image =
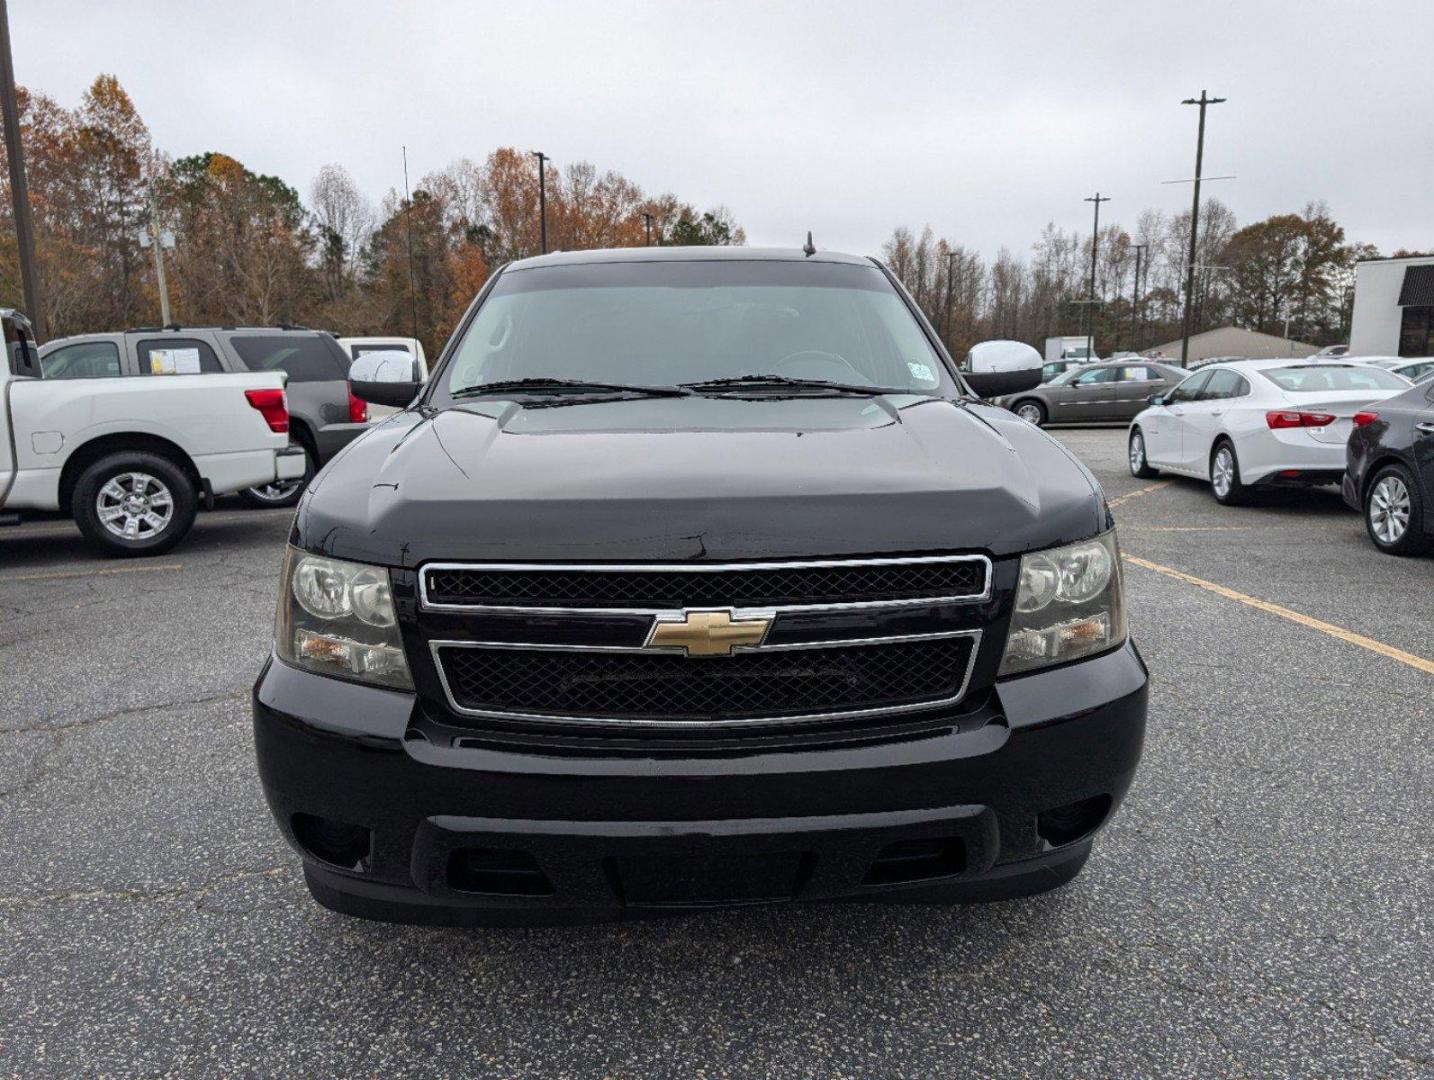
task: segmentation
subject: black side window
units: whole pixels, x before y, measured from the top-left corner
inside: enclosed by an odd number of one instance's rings
[[[1219,370],[1212,373],[1204,390],[1200,394],[1200,400],[1225,400],[1241,396],[1248,391],[1249,387],[1237,373],[1227,370]]]
[[[275,335],[236,335],[228,340],[246,367],[252,371],[283,371],[288,374],[289,383],[346,380],[351,360],[336,341],[324,335],[289,332]]]
[[[223,368],[212,347],[206,342],[198,339],[169,337],[140,340],[136,347],[140,375],[153,375],[221,373]]]
[[[1200,394],[1210,377],[1210,373],[1206,372],[1191,376],[1170,393],[1166,399],[1167,404],[1174,404],[1192,401]]]
[[[112,341],[92,341],[78,343],[57,349],[42,357],[40,362],[45,379],[63,379],[116,377],[121,374],[119,349]]]

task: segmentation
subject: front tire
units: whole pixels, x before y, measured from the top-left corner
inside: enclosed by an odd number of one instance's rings
[[[1411,474],[1401,465],[1388,465],[1378,472],[1369,486],[1364,503],[1365,524],[1372,541],[1383,552],[1399,556],[1413,556],[1422,554],[1430,549],[1430,539],[1421,528],[1425,517],[1421,493]]]
[[[156,555],[172,550],[189,532],[196,516],[198,498],[194,483],[182,468],[166,457],[144,452],[123,452],[104,457],[81,472],[71,495],[72,514],[83,536],[94,547],[107,554],[128,557]]]
[[[1135,478],[1148,479],[1159,476],[1159,471],[1149,465],[1146,453],[1143,433],[1139,427],[1134,427],[1130,434],[1128,444],[1128,460],[1130,472]]]
[[[1013,412],[1018,416],[1037,427],[1045,426],[1047,415],[1045,407],[1037,400],[1029,399],[1017,403],[1013,408]]]
[[[1227,439],[1221,439],[1215,445],[1210,460],[1210,479],[1212,491],[1216,500],[1223,505],[1236,506],[1246,504],[1250,498],[1250,489],[1241,482],[1237,455],[1232,443]]]
[[[300,443],[305,455],[305,471],[299,479],[290,481],[277,481],[270,484],[246,489],[239,493],[241,499],[252,508],[273,509],[289,507],[296,504],[307,486],[317,471],[317,465],[313,451],[306,446]]]

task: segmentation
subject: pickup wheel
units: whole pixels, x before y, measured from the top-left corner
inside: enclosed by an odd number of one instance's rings
[[[187,535],[195,519],[198,500],[194,484],[184,470],[168,458],[139,451],[110,454],[87,467],[76,482],[71,499],[73,517],[87,542],[110,555],[131,556],[155,555],[169,551]]]
[[[317,471],[317,466],[314,453],[308,446],[301,443],[290,443],[303,447],[305,458],[305,471],[300,479],[289,481],[280,481],[243,490],[239,494],[241,499],[250,506],[265,509],[282,508],[295,505],[306,487]]]

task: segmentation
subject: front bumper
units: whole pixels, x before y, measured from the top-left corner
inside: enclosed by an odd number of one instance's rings
[[[282,832],[303,856],[310,887],[323,904],[358,914],[442,923],[617,918],[698,906],[788,899],[885,898],[998,899],[1012,880],[1058,884],[1079,870],[1095,830],[1112,816],[1131,783],[1144,738],[1147,672],[1132,643],[1104,656],[996,684],[975,722],[888,739],[801,745],[764,751],[634,755],[593,749],[564,756],[465,738],[462,745],[436,745],[409,724],[423,704],[413,696],[304,673],[271,659],[252,695],[256,746],[263,789]],[[347,826],[363,843],[338,850],[316,842],[315,822]],[[1071,807],[1086,807],[1086,825],[1069,828]]]

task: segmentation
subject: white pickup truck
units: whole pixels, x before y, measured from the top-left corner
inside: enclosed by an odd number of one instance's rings
[[[7,364],[0,371],[0,518],[13,525],[22,510],[68,511],[89,543],[112,555],[154,555],[170,550],[188,534],[201,501],[211,502],[214,496],[302,476],[305,465],[301,448],[290,449],[283,372],[234,373],[151,377],[43,378],[29,322],[18,312],[0,308]]]

